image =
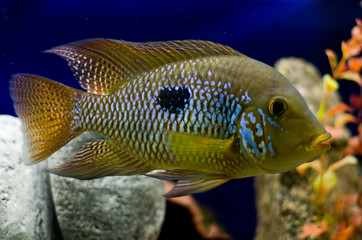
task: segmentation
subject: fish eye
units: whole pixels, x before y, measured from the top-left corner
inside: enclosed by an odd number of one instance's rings
[[[284,115],[288,108],[288,105],[285,99],[278,97],[273,99],[272,99],[269,104],[269,110],[270,114],[274,117],[280,118]]]

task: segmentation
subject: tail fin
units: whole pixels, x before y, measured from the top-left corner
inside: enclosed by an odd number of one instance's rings
[[[36,163],[48,157],[58,150],[74,138],[81,134],[83,130],[80,128],[79,123],[76,104],[78,102],[82,92],[46,78],[34,75],[26,74],[19,74],[14,75],[10,83],[10,91],[15,110],[21,121],[24,134],[24,162],[28,164]]]

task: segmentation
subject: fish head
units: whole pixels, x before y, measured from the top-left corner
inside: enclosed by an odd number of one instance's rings
[[[264,137],[268,147],[269,155],[259,166],[266,172],[272,173],[288,171],[303,163],[311,161],[315,159],[329,149],[329,145],[328,140],[331,136],[311,111],[308,107],[303,98],[299,94],[290,95],[285,93],[282,95],[276,95],[269,99],[268,107],[265,111],[265,126],[264,130],[266,135]]]
[[[247,154],[258,167],[265,173],[273,173],[284,172],[292,169],[303,163],[314,160],[329,149],[329,145],[328,140],[331,136],[309,108],[302,96],[284,76],[271,67],[255,63],[258,68],[260,74],[260,69],[264,69],[263,79],[263,83],[256,81],[254,87],[255,91],[250,93],[251,99],[249,106],[240,117],[240,128],[239,133],[243,154]]]

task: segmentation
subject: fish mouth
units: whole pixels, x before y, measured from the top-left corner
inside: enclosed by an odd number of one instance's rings
[[[323,133],[315,135],[307,139],[305,147],[305,149],[307,152],[314,151],[319,151],[323,150],[326,151],[330,148],[330,144],[326,141],[329,140],[331,138],[331,134],[327,132],[323,132]]]

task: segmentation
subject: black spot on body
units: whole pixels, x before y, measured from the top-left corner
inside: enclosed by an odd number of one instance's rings
[[[191,94],[189,90],[186,86],[164,86],[164,87],[160,89],[160,90],[158,98],[156,102],[158,104],[164,109],[168,110],[170,113],[174,113],[178,114],[180,111],[184,109],[186,105],[189,101]]]

